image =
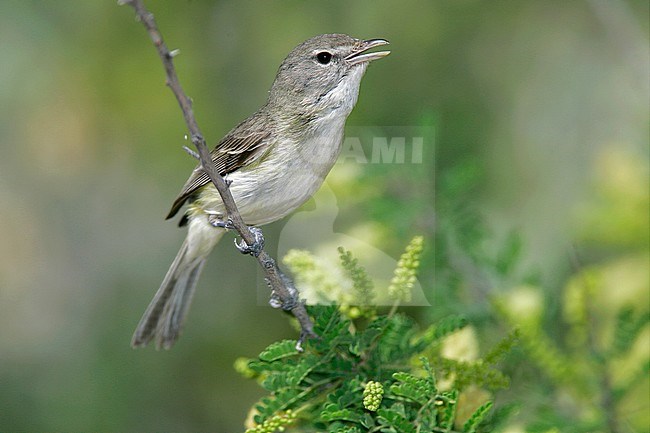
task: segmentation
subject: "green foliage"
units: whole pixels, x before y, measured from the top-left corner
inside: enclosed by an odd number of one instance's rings
[[[463,433],[475,433],[477,429],[480,424],[485,418],[489,412],[492,407],[493,403],[491,401],[486,403],[479,407],[465,423],[463,426]]]
[[[441,180],[443,190],[438,205],[434,282],[447,303],[429,311],[431,322],[420,328],[412,318],[402,314],[379,314],[372,309],[363,319],[350,308],[316,307],[312,309],[319,334],[331,336],[311,342],[304,357],[314,356],[322,361],[317,368],[301,369],[302,399],[290,407],[299,414],[299,431],[384,432],[468,432],[501,431],[515,418],[514,424],[530,432],[569,431],[579,433],[614,431],[640,431],[650,419],[640,408],[647,407],[650,370],[647,346],[650,324],[648,301],[648,251],[590,265],[581,265],[579,256],[573,257],[575,269],[555,290],[543,286],[537,272],[521,268],[524,247],[521,236],[513,230],[499,244],[490,246],[490,235],[478,213],[452,199],[449,190],[462,191],[473,183],[462,179],[469,171],[462,170]],[[505,325],[513,330],[481,356],[450,356],[444,349],[452,339],[472,328],[469,323],[476,324],[477,339],[494,341],[495,330]],[[263,385],[285,386],[288,382],[277,362],[287,362],[291,357],[266,365],[253,360],[250,370],[258,368]],[[392,283],[408,282],[407,270],[415,275],[422,247],[417,245],[403,255]],[[363,288],[367,275],[348,251],[341,251],[342,267],[356,288]],[[487,390],[510,387],[498,404],[493,404]],[[466,316],[444,314],[454,300]],[[384,391],[380,398],[367,398],[375,383]],[[307,386],[320,380],[325,381],[304,395]],[[275,382],[266,380],[268,372],[281,378]],[[516,377],[512,385],[503,370]]]
[[[467,319],[462,316],[449,316],[444,318],[434,325],[431,325],[422,335],[418,343],[420,347],[427,346],[442,339],[444,337],[460,329],[464,328],[467,324]]]
[[[516,328],[506,337],[493,348],[481,359],[473,361],[462,361],[440,357],[437,360],[440,370],[448,374],[454,374],[456,387],[461,390],[472,384],[481,386],[490,389],[505,388],[509,386],[509,379],[495,367],[498,362],[510,352],[519,339],[519,332]]]
[[[284,340],[272,344],[260,353],[259,358],[263,361],[270,362],[293,355],[299,352],[296,348],[297,341],[293,340]]]
[[[444,291],[442,304],[454,305],[478,326],[480,340],[492,339],[495,329],[504,325],[517,330],[479,359],[430,358],[438,371],[455,370],[455,387],[463,391],[476,384],[486,387],[509,384],[502,370],[514,378],[508,393],[490,412],[489,423],[505,428],[505,419],[515,417],[520,430],[535,432],[566,431],[577,433],[646,431],[650,421],[650,398],[647,391],[650,384],[650,347],[647,342],[650,334],[650,255],[648,251],[648,216],[647,159],[629,160],[629,156],[614,149],[606,149],[598,162],[596,177],[596,199],[582,203],[574,209],[584,217],[575,223],[578,233],[567,248],[558,248],[561,256],[551,258],[552,267],[543,265],[553,254],[526,250],[523,240],[531,234],[510,229],[499,240],[490,230],[475,201],[467,200],[481,183],[476,161],[458,161],[455,167],[438,171],[436,204],[435,285]],[[502,353],[512,353],[498,371],[487,366],[502,360]],[[440,309],[430,309],[432,318],[440,318]],[[524,269],[524,262],[539,268]],[[521,350],[510,351],[516,341]]]
[[[430,378],[418,378],[406,372],[398,372],[393,374],[393,378],[396,382],[391,385],[390,390],[393,395],[406,400],[423,405],[427,403],[431,395],[437,395],[437,390]]]
[[[619,311],[616,320],[613,341],[611,349],[612,355],[624,353],[630,350],[638,338],[639,334],[650,321],[649,311],[641,313],[636,312],[632,306],[626,306]]]
[[[552,314],[544,304],[538,290],[533,287],[515,289],[508,295],[500,297],[494,304],[499,315],[511,326],[519,325],[519,336],[528,364],[542,373],[538,383],[544,386],[545,392],[561,393],[564,399],[561,404],[550,402],[543,407],[536,408],[545,415],[529,423],[536,430],[548,430],[555,426],[571,425],[574,432],[603,431],[607,429],[622,431],[620,426],[627,423],[638,426],[647,425],[648,418],[635,409],[647,401],[648,371],[647,333],[650,323],[648,304],[628,302],[623,275],[634,276],[630,269],[642,262],[635,258],[597,267],[585,267],[568,279],[561,298],[562,316],[558,318],[566,338],[551,338],[543,317]],[[632,290],[647,290],[647,281],[633,280]],[[534,319],[524,320],[525,312],[534,311]],[[570,414],[565,410],[571,408]]]
[[[448,317],[423,330],[413,319],[392,309],[386,314],[374,314],[363,317],[349,314],[349,309],[328,305],[308,306],[314,321],[314,329],[318,337],[307,342],[303,353],[296,352],[295,341],[287,340],[272,344],[261,353],[257,359],[249,361],[247,369],[238,368],[244,372],[253,371],[260,383],[270,393],[255,404],[253,419],[257,429],[291,412],[295,418],[294,425],[302,431],[353,432],[417,433],[426,432],[479,432],[490,431],[485,419],[492,405],[484,401],[461,409],[470,415],[461,417],[459,396],[463,387],[473,384],[501,385],[508,382],[494,368],[494,364],[510,349],[516,338],[511,335],[489,352],[489,359],[472,363],[455,362],[441,355],[444,339],[467,326],[467,319],[458,316]],[[372,299],[372,288],[367,275],[348,251],[340,249],[341,265],[354,282],[358,295]],[[417,255],[422,248],[421,238],[415,238],[399,267],[410,270],[412,276],[417,270]]]

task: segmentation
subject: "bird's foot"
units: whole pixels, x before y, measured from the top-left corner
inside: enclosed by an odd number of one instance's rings
[[[235,227],[230,219],[224,220],[222,214],[208,214],[208,221],[211,226],[218,228],[222,228],[228,230],[233,230]]]
[[[262,252],[265,242],[264,237],[262,232],[259,228],[250,226],[249,229],[253,235],[255,239],[254,243],[252,245],[248,245],[243,239],[239,242],[235,238],[235,245],[238,250],[243,254],[250,254],[256,257]]]

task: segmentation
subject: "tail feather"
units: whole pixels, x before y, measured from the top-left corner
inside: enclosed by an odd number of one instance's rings
[[[156,345],[158,348],[163,347],[167,349],[171,347],[180,334],[181,329],[188,311],[201,273],[206,261],[204,257],[196,260],[188,268],[189,270],[183,274],[176,284],[186,289],[173,291],[171,299],[165,306],[156,331],[157,337]]]
[[[196,237],[188,235],[155,295],[142,317],[132,337],[131,346],[135,348],[146,346],[151,340],[156,339],[156,347],[168,349],[173,345],[180,335],[184,321],[191,303],[197,283],[210,251],[222,235],[222,230],[212,232],[211,238],[203,245],[210,248],[197,248],[189,243],[198,241]]]

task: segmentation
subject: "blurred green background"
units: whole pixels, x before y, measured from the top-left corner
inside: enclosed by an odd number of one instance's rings
[[[434,307],[413,311],[421,317],[480,310],[487,302],[480,295],[506,288],[485,280],[478,295],[436,285],[433,264],[439,214],[437,198],[468,205],[480,212],[495,244],[515,230],[522,238],[523,268],[536,270],[536,281],[550,299],[571,273],[573,251],[578,247],[583,264],[597,264],[630,254],[642,258],[634,268],[641,288],[629,296],[646,304],[648,229],[648,115],[649,93],[648,2],[644,1],[359,1],[147,1],[170,48],[182,50],[175,64],[186,92],[193,97],[198,121],[211,144],[263,103],[281,60],[296,44],[318,33],[344,32],[360,38],[387,38],[393,54],[369,68],[349,126],[410,126],[434,129],[422,165],[359,166],[352,176],[338,165],[331,177],[340,210],[336,227],[375,237],[394,258],[413,235],[423,234],[429,244],[420,280]],[[130,349],[130,335],[185,236],[183,230],[162,219],[195,163],[180,150],[186,132],[179,108],[165,84],[160,61],[132,9],[109,1],[66,0],[55,2],[4,0],[0,3],[0,390],[0,431],[221,431],[240,432],[249,407],[263,394],[256,384],[237,375],[231,366],[238,356],[253,356],[273,341],[297,335],[280,312],[257,304],[257,265],[223,242],[206,267],[183,337],[171,352]],[[282,221],[266,228],[267,245],[275,246]],[[455,188],[449,182],[470,182],[471,189]]]

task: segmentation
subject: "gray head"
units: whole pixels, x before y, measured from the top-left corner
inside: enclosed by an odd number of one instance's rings
[[[379,39],[361,40],[342,34],[326,34],[311,38],[294,48],[280,66],[269,95],[269,105],[281,104],[284,112],[290,111],[295,115],[314,117],[335,110],[343,116],[347,116],[356,102],[361,79],[370,61],[384,57],[390,53],[389,51],[367,52],[371,48],[388,44],[387,40]]]

